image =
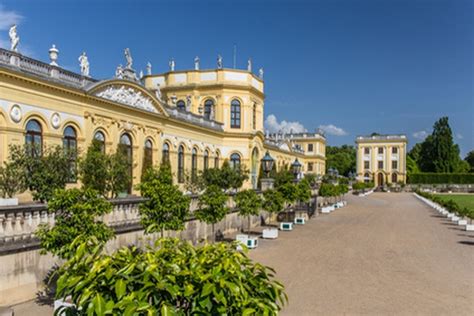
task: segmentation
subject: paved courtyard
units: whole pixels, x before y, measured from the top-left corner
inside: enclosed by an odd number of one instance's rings
[[[321,215],[292,232],[281,232],[278,240],[261,242],[260,247],[251,253],[252,258],[275,268],[279,279],[285,284],[290,302],[283,311],[283,315],[425,315],[474,315],[474,232],[467,233],[443,218],[416,199],[411,193],[375,193],[367,197],[348,196],[350,205],[328,215]]]
[[[290,301],[283,311],[283,315],[448,315],[474,315],[474,232],[467,233],[438,215],[410,194],[375,193],[366,198],[348,196],[350,205],[331,214],[318,216],[303,227],[298,227],[292,232],[281,232],[278,240],[262,240],[259,248],[251,252],[252,258],[275,268],[279,279],[285,284]],[[17,306],[15,315],[47,315],[51,313],[50,308],[36,306],[31,302]]]

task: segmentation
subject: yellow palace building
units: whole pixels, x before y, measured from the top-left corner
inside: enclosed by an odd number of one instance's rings
[[[162,74],[153,74],[149,63],[145,75],[136,76],[130,51],[125,49],[126,65],[118,66],[113,78],[100,81],[89,76],[89,64],[85,52],[79,58],[81,73],[75,73],[60,67],[58,63],[59,51],[54,45],[49,52],[50,62],[46,63],[22,55],[12,43],[11,50],[0,49],[0,163],[8,159],[10,144],[34,143],[44,147],[54,145],[76,148],[79,155],[85,151],[93,139],[101,141],[107,152],[114,152],[119,144],[126,145],[134,185],[139,182],[144,159],[148,159],[158,166],[165,156],[170,160],[176,183],[182,183],[186,173],[220,166],[226,158],[232,165],[244,165],[250,172],[250,179],[244,186],[256,187],[260,160],[268,151],[275,160],[277,168],[290,164],[297,159],[303,165],[302,172],[323,175],[325,170],[325,153],[326,139],[321,133],[285,134],[269,134],[264,132],[264,92],[263,69],[258,76],[252,72],[250,61],[248,70],[225,69],[219,56],[216,69],[200,70],[198,57],[193,70],[176,71],[174,61],[170,61],[170,71]]]

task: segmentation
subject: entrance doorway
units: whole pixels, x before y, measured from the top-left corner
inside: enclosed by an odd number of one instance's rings
[[[384,184],[384,177],[383,173],[379,173],[377,177],[377,185],[379,186],[383,186]]]

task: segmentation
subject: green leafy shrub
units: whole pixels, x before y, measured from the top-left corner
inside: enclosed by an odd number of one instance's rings
[[[98,217],[108,213],[112,210],[112,204],[99,195],[97,191],[89,189],[84,190],[80,189],[72,189],[66,190],[62,189],[56,191],[48,203],[48,212],[55,212],[55,225],[51,227],[49,224],[41,224],[36,232],[36,234],[40,241],[40,245],[42,249],[42,253],[50,252],[64,259],[70,258],[72,254],[69,246],[77,237],[81,242],[93,237],[97,238],[101,242],[105,242],[110,239],[114,235],[113,231],[102,222],[97,220]]]
[[[301,203],[303,203],[308,202],[311,198],[311,188],[309,183],[307,179],[302,179],[301,181],[296,184],[296,200]]]
[[[248,171],[242,167],[238,168],[232,168],[227,160],[225,160],[220,168],[210,168],[204,171],[202,175],[202,180],[205,186],[209,186],[214,185],[219,187],[224,190],[232,189],[239,189],[248,178]]]
[[[103,245],[92,240],[87,243],[73,242],[70,248],[75,251],[74,255],[60,270],[56,298],[70,297],[77,308],[66,308],[61,311],[73,313],[79,309],[86,315],[268,315],[277,315],[281,308],[287,301],[283,285],[274,279],[274,272],[271,268],[253,262],[248,258],[246,250],[239,252],[235,250],[236,244],[218,243],[195,247],[188,242],[176,239],[159,239],[153,248],[138,249],[134,246],[120,249],[109,255],[103,253]]]
[[[236,194],[235,199],[237,209],[238,208],[240,216],[246,216],[248,219],[248,233],[250,233],[250,220],[252,215],[257,216],[262,206],[262,200],[260,196],[252,189],[248,189],[240,192]]]
[[[284,205],[285,201],[283,195],[278,191],[274,189],[270,190],[268,190],[263,193],[264,199],[263,203],[263,207],[268,213],[269,211],[269,217],[271,221],[271,216],[272,214],[281,212],[284,208]]]
[[[13,198],[15,194],[20,193],[26,190],[26,179],[24,170],[21,166],[16,163],[12,162],[4,162],[4,166],[0,166],[0,196],[3,198]]]
[[[474,184],[474,173],[416,173],[409,176],[408,182],[412,184]]]
[[[226,204],[228,197],[222,190],[221,188],[216,185],[209,185],[203,194],[199,196],[199,207],[194,213],[197,219],[204,222],[208,224],[212,224],[212,234],[214,240],[215,238],[215,224],[222,220],[228,212],[228,207],[227,209]]]

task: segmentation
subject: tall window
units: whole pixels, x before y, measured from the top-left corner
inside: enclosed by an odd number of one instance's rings
[[[216,155],[214,159],[214,168],[219,168],[219,152],[216,152]]]
[[[196,182],[195,181],[197,177],[197,151],[194,147],[192,150],[191,171],[191,178],[192,182]]]
[[[378,147],[378,154],[383,154],[384,152],[384,148],[382,147]]]
[[[145,142],[144,147],[144,152],[143,167],[143,171],[153,166],[153,146],[151,140],[147,139]]]
[[[383,169],[383,161],[378,161],[378,169]]]
[[[308,163],[307,171],[310,172],[314,171],[313,170],[313,163],[309,162],[311,163]]]
[[[365,173],[364,176],[364,182],[369,182],[370,180],[370,174],[369,173]]]
[[[392,147],[392,154],[397,154],[398,152],[398,147]]]
[[[163,145],[162,154],[162,162],[167,163],[171,160],[170,159],[169,144],[168,143],[164,143]]]
[[[211,119],[212,112],[214,104],[214,102],[210,99],[209,99],[205,101],[204,106],[204,117],[207,119]]]
[[[77,176],[76,178],[77,162],[77,135],[75,130],[72,126],[67,126],[63,134],[63,147],[66,153],[70,160],[69,162],[70,166],[70,178],[67,180],[72,183],[76,182]]]
[[[236,153],[235,153],[230,156],[230,164],[233,169],[240,168],[240,155]]]
[[[252,119],[253,125],[253,129],[256,129],[256,115],[257,107],[256,103],[254,103],[253,108],[253,121]]]
[[[396,183],[398,180],[398,178],[396,173],[393,173],[391,177],[392,183]]]
[[[392,168],[393,170],[397,170],[398,168],[398,161],[397,160],[393,160],[392,163]]]
[[[178,150],[178,182],[180,183],[184,183],[184,147],[181,145]]]
[[[314,147],[313,144],[308,144],[308,152],[313,152],[314,151]]]
[[[370,149],[367,147],[365,147],[364,150],[364,154],[366,155],[370,154]]]
[[[205,150],[203,160],[203,169],[206,170],[209,168],[209,151],[207,150]]]
[[[94,141],[98,142],[100,145],[101,150],[104,154],[105,152],[105,136],[102,131],[97,131],[94,135]]]
[[[177,103],[177,105],[176,105],[178,110],[184,111],[186,110],[186,106],[184,101],[183,100],[179,100]]]
[[[235,99],[231,101],[231,128],[240,128],[241,126],[241,105],[239,101]]]
[[[29,154],[33,157],[37,157],[42,155],[42,144],[43,140],[42,135],[42,128],[40,124],[37,120],[32,119],[27,123],[26,128],[26,132],[25,141],[27,148]]]
[[[133,172],[133,155],[132,140],[129,134],[125,133],[120,137],[120,144],[119,148],[123,153],[125,156],[127,160],[129,177],[130,177],[128,186],[127,193],[131,193],[132,186]]]
[[[368,161],[364,161],[364,169],[369,169],[370,167],[370,162]]]

